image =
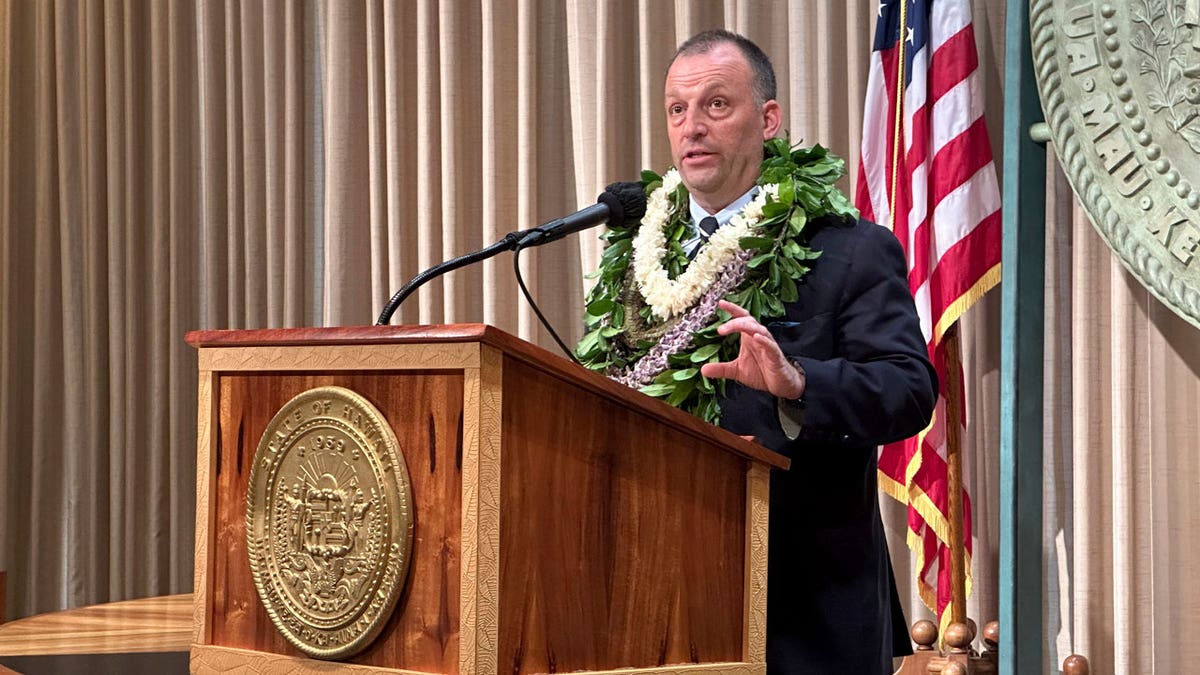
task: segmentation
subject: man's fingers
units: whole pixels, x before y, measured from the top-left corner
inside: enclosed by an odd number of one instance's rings
[[[732,315],[734,318],[750,316],[748,311],[738,305],[723,299],[719,301],[719,307]]]
[[[728,335],[734,332],[740,333],[744,335],[755,334],[767,337],[771,336],[769,331],[760,323],[752,317],[747,315],[730,319],[718,327],[718,333],[722,335]]]
[[[764,332],[756,332],[752,341],[751,348],[764,355],[768,355],[779,360],[784,359],[782,351],[774,337],[764,328]]]
[[[731,362],[714,362],[703,365],[701,369],[701,375],[711,379],[722,379],[732,377],[736,372],[736,366]]]

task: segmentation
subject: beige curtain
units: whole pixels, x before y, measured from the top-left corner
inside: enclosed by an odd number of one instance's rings
[[[1094,672],[1137,673],[1190,673],[1200,656],[1200,646],[1188,638],[1200,625],[1200,586],[1195,581],[1200,572],[1200,456],[1200,332],[1150,295],[1109,250],[1071,194],[1061,170],[1055,165],[1050,175],[1047,231],[1046,460],[1045,558],[1047,563],[1047,642],[1060,655],[1073,650],[1088,655]]]
[[[661,81],[675,44],[698,30],[721,25],[748,34],[774,57],[790,136],[834,148],[854,173],[875,4],[870,2],[491,0],[481,2],[176,0],[172,2],[0,0],[0,523],[0,569],[9,570],[9,616],[190,589],[194,489],[195,360],[182,338],[188,329],[370,324],[388,296],[418,271],[593,202],[605,184],[669,162],[661,118]],[[1200,349],[1197,334],[1131,281],[1071,202],[1061,175],[1052,174],[1047,236],[1046,614],[1048,667],[1073,650],[1088,654],[1096,672],[1181,672],[1198,656],[1184,637],[1200,627],[1191,580],[1200,558],[1193,536],[1200,470],[1193,451],[1200,421]],[[973,618],[992,620],[997,607],[999,297],[995,292],[971,310],[964,327],[969,415],[967,476],[975,510]],[[518,290],[506,255],[430,283],[399,310],[399,323],[486,322],[551,347]],[[585,273],[597,263],[601,244],[589,233],[523,254],[520,269],[543,310],[567,341],[577,339]],[[1003,3],[974,3],[993,145],[999,155],[1003,72]],[[914,620],[927,615],[916,600],[901,505],[884,500],[898,576]]]
[[[0,347],[0,566],[9,571],[9,616],[124,597],[155,594],[186,588],[190,574],[194,465],[186,446],[195,424],[194,356],[180,338],[186,329],[199,324],[198,290],[202,277],[196,264],[200,227],[193,6],[183,3],[63,3],[17,1],[0,3]]]

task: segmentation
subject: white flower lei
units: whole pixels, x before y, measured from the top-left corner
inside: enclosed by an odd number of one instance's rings
[[[681,182],[678,169],[671,169],[663,177],[663,184],[648,197],[646,213],[632,242],[634,275],[638,288],[656,318],[662,320],[673,318],[690,308],[711,285],[721,269],[729,263],[740,249],[740,239],[758,233],[764,207],[768,199],[777,200],[779,184],[763,185],[756,196],[724,226],[717,229],[710,237],[707,245],[675,280],[670,279],[662,261],[666,254],[666,228],[671,216],[672,206],[670,198]]]

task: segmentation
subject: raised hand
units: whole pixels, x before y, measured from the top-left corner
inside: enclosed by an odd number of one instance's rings
[[[744,308],[723,299],[718,305],[733,316],[718,328],[719,335],[728,335],[735,332],[740,333],[740,347],[738,357],[732,361],[705,364],[700,371],[705,377],[731,379],[752,388],[768,392],[780,398],[795,399],[803,395],[806,384],[804,373],[789,361],[768,329],[755,320]]]

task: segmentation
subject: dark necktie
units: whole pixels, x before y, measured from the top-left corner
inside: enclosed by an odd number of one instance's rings
[[[713,216],[707,216],[698,223],[697,228],[699,236],[699,240],[695,241],[687,253],[688,260],[693,260],[698,253],[701,247],[718,227],[718,222]]]

